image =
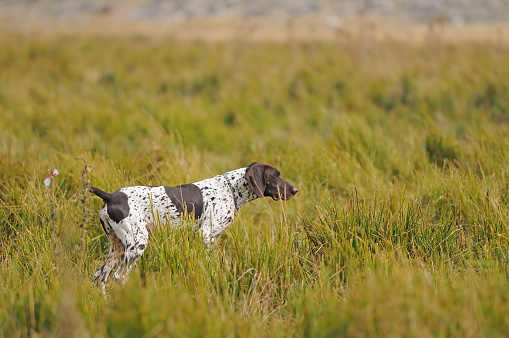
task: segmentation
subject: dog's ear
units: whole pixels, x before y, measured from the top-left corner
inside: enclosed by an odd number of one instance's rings
[[[264,177],[266,165],[260,162],[255,162],[248,166],[245,176],[252,190],[258,198],[264,197],[265,186],[266,186]]]

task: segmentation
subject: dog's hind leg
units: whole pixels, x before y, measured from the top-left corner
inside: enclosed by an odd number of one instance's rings
[[[148,244],[148,237],[147,222],[137,222],[132,228],[132,237],[128,244],[126,244],[124,253],[122,263],[120,267],[115,273],[115,279],[122,279],[122,282],[125,283],[128,275],[133,267],[137,261],[142,255],[146,249]]]
[[[104,264],[98,269],[94,275],[94,283],[99,284],[100,282],[103,293],[105,293],[105,285],[111,272],[116,269],[118,265],[122,258],[123,252],[125,251],[124,246],[120,240],[114,234],[109,236],[110,238],[110,251],[106,260]]]

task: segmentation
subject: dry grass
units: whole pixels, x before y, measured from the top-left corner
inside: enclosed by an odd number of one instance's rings
[[[6,336],[169,336],[340,336],[507,336],[509,239],[508,235],[509,141],[508,48],[490,42],[449,44],[437,39],[422,45],[356,40],[321,43],[207,43],[165,39],[57,36],[27,37],[14,35],[1,37],[0,72],[0,299],[0,332]],[[127,185],[172,185],[199,180],[243,166],[257,159],[277,165],[284,177],[299,187],[299,195],[285,204],[262,199],[247,205],[210,252],[190,226],[159,229],[126,286],[111,281],[106,299],[90,278],[104,260],[109,246],[95,214],[102,204],[96,199],[80,199],[84,180],[110,192]],[[52,196],[42,182],[55,167],[59,169],[54,192],[56,233],[52,231]],[[84,162],[78,158],[85,157],[92,170],[83,178]]]

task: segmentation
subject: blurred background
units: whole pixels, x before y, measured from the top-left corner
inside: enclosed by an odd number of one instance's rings
[[[274,40],[287,39],[289,34],[294,38],[318,39],[351,38],[352,30],[360,29],[379,38],[420,39],[431,30],[443,30],[443,38],[496,39],[507,39],[503,32],[509,15],[509,0],[364,0],[360,1],[342,0],[282,0],[266,1],[220,0],[214,1],[196,0],[192,1],[172,0],[133,0],[129,1],[111,0],[91,0],[87,1],[71,0],[0,0],[0,18],[2,26],[28,33],[33,32],[77,31],[81,33],[112,34],[131,32],[148,34],[153,37],[170,34],[178,38],[200,38],[210,40],[222,40],[249,36],[253,39]]]

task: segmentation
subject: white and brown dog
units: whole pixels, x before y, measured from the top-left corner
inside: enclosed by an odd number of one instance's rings
[[[105,202],[99,213],[101,223],[110,241],[110,251],[105,263],[94,275],[94,281],[102,286],[103,290],[111,272],[121,266],[115,273],[115,278],[126,277],[132,267],[147,247],[149,234],[155,224],[166,224],[177,226],[180,222],[181,216],[187,213],[192,214],[206,244],[210,245],[232,222],[235,214],[241,207],[251,201],[266,196],[278,201],[291,199],[299,190],[280,177],[280,171],[271,165],[255,161],[247,167],[228,172],[206,180],[174,187],[164,186],[142,186],[126,187],[112,193],[108,193],[94,187],[89,188]]]

